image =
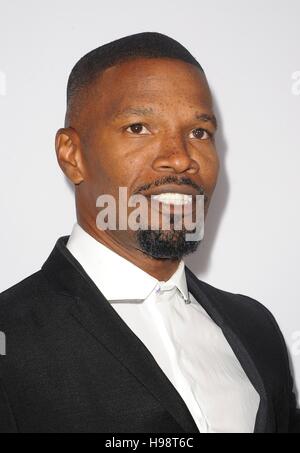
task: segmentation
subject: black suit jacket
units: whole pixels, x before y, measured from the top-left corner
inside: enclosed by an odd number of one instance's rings
[[[0,330],[6,334],[7,346],[6,356],[0,356],[0,432],[11,433],[197,433],[198,429],[182,398],[158,366],[149,351],[122,320],[87,275],[80,265],[66,248],[67,236],[59,239],[50,256],[40,271],[0,295]],[[272,315],[259,303],[245,296],[219,290],[197,279],[190,270],[186,269],[188,288],[197,300],[221,328],[248,376],[260,395],[261,401],[256,421],[255,432],[263,433],[300,431],[300,421],[293,392],[286,348],[282,335]]]

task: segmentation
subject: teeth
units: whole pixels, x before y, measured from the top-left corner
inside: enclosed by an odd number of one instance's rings
[[[191,203],[192,203],[192,195],[188,195],[179,193],[161,193],[163,194],[156,195],[152,195],[152,199],[159,202],[168,204],[179,205],[185,205]]]

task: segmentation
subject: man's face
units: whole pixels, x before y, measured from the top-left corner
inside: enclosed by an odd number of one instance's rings
[[[80,220],[94,227],[98,211],[96,204],[97,198],[103,194],[110,194],[119,202],[119,187],[128,187],[128,197],[138,192],[148,196],[164,192],[196,195],[204,192],[206,197],[205,208],[206,212],[216,183],[219,165],[213,137],[215,130],[211,95],[204,75],[196,67],[178,60],[137,58],[107,69],[91,87],[79,116],[80,120],[75,126],[80,138],[85,171],[83,182],[78,186],[76,195],[78,216]],[[117,242],[143,249],[136,233],[129,231],[107,231]],[[173,240],[178,240],[179,236],[173,236]]]

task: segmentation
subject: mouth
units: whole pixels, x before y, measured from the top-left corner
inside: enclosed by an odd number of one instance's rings
[[[141,194],[148,198],[153,197],[162,197],[163,202],[163,197],[176,200],[185,195],[185,196],[194,197],[195,195],[199,195],[199,191],[190,186],[186,185],[181,185],[167,184],[161,187],[156,187],[151,190],[141,192]]]
[[[173,211],[177,207],[184,207],[185,213],[192,211],[194,211],[196,202],[196,195],[199,195],[199,191],[196,189],[188,185],[168,184],[161,187],[156,187],[151,190],[144,192],[143,195],[150,199],[153,205],[154,209],[158,209],[161,210],[159,206],[168,206],[171,210],[171,214]]]
[[[162,193],[155,195],[151,195],[151,199],[156,202],[171,205],[180,206],[187,205],[191,205],[193,202],[193,195],[175,192],[164,192],[166,193]]]

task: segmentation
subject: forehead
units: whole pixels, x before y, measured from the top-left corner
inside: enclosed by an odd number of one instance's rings
[[[119,64],[105,70],[93,86],[94,95],[91,102],[100,106],[103,113],[108,116],[136,103],[140,105],[144,104],[159,105],[161,109],[170,107],[172,105],[180,106],[203,107],[210,109],[212,104],[210,91],[205,76],[202,71],[195,66],[179,60],[165,58],[161,59],[155,58],[137,58]]]

